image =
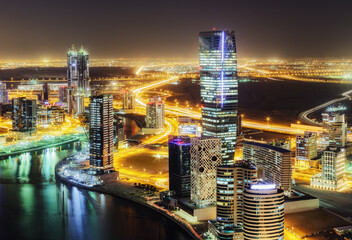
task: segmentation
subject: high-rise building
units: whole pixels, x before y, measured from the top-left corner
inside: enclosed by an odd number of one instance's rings
[[[238,119],[238,90],[237,67],[237,60],[235,42],[235,36],[233,31],[210,31],[199,33],[199,53],[200,75],[200,85],[202,109],[202,119],[203,135],[205,136],[221,138],[222,144],[222,164],[233,164],[234,158]]]
[[[275,184],[279,187],[283,188],[286,193],[291,193],[292,178],[291,157],[291,151],[281,148],[270,145],[254,142],[245,142],[243,145],[243,159],[252,162],[258,169],[258,180],[261,179],[266,182]]]
[[[232,165],[222,165],[217,167],[217,186],[216,190],[217,194],[217,222],[227,225],[242,224],[243,222],[243,192],[245,188],[252,184],[257,182],[257,169],[254,165],[249,162],[244,161],[237,161]]]
[[[347,139],[347,124],[345,120],[345,115],[343,114],[336,114],[333,121],[328,125],[329,137],[329,146],[334,147],[345,147],[345,146]]]
[[[36,126],[37,113],[36,110],[36,100],[31,100],[24,98],[26,97],[21,97],[19,98],[13,98],[12,101],[12,118],[13,130],[18,131],[31,131],[35,130]]]
[[[308,132],[306,131],[302,134],[297,134],[296,137],[296,166],[303,168],[308,168],[309,166],[309,160],[313,159],[313,158],[317,157],[317,146],[318,142],[317,135],[315,132]]]
[[[217,138],[205,137],[195,137],[191,139],[191,202],[192,202],[199,206],[203,206],[214,205],[216,201],[216,167],[221,164],[221,139]]]
[[[261,239],[280,240],[284,239],[284,194],[282,190],[276,188],[275,184],[255,184],[244,190],[243,198],[244,206],[243,224],[244,236],[244,240],[256,240]]]
[[[59,88],[59,102],[63,103],[67,103],[67,88],[66,86],[62,86],[60,87]]]
[[[68,87],[67,98],[68,96],[68,109],[69,113],[73,113],[80,114],[84,113],[85,108],[84,107],[84,99],[85,95],[89,94],[89,57],[88,52],[81,48],[81,50],[77,51],[73,48],[67,52],[67,61],[68,67],[67,71]]]
[[[150,98],[149,102],[147,103],[146,110],[146,117],[145,119],[147,128],[162,129],[164,125],[165,117],[164,107],[164,103],[160,97],[152,97],[154,98]]]
[[[78,91],[79,90],[85,91],[84,92],[84,93],[88,92],[89,88],[89,55],[87,51],[86,51],[82,48],[78,51],[77,51],[73,48],[67,52],[67,62],[68,66],[67,75],[68,83],[68,87],[76,87]]]
[[[311,178],[310,186],[316,188],[335,191],[343,188],[346,183],[345,174],[345,170],[346,154],[345,149],[341,148],[329,147],[323,152],[322,159],[322,172],[315,175]]]
[[[0,103],[7,103],[8,101],[8,90],[6,88],[6,83],[4,83],[0,82]]]
[[[174,192],[177,197],[190,197],[191,189],[191,157],[190,153],[191,143],[190,138],[186,136],[175,136],[169,140],[168,147],[169,145],[169,190]]]
[[[44,83],[43,86],[43,101],[48,101],[49,99],[49,94],[50,92],[48,83]]]
[[[135,107],[135,96],[133,92],[129,90],[124,90],[123,95],[122,108],[125,110],[133,110]]]
[[[101,95],[97,96],[92,96],[90,100],[89,111],[89,122],[90,156],[90,164],[91,170],[98,174],[102,174],[113,170],[113,155],[114,151],[113,146],[114,146],[113,139],[113,99],[112,95]]]

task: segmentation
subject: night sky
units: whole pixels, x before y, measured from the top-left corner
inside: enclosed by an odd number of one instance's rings
[[[197,59],[197,42],[198,32],[213,29],[230,29],[235,30],[236,34],[238,54],[239,58],[252,57],[345,57],[352,58],[352,1],[325,1],[307,0],[285,1],[257,0],[229,1],[215,0],[211,1],[203,0],[174,1],[166,0],[161,1],[131,0],[127,1],[111,0],[0,0],[0,59],[42,59],[65,58],[67,47],[73,44],[87,46],[92,58],[115,58],[120,57],[133,58],[148,57],[152,58],[161,57],[179,57],[193,59]]]

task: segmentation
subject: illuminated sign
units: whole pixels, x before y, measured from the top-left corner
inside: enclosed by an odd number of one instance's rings
[[[265,190],[276,189],[276,185],[274,184],[254,184],[256,185],[251,185],[250,189],[253,190]]]

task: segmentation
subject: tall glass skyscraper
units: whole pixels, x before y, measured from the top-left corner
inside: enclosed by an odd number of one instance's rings
[[[206,136],[221,138],[222,142],[222,162],[224,165],[233,164],[234,158],[237,131],[238,101],[237,57],[236,55],[235,38],[233,31],[210,31],[199,33],[199,52],[201,91],[203,135]]]
[[[67,63],[68,67],[67,71],[68,87],[68,97],[67,95],[68,112],[71,113],[75,112],[77,114],[81,114],[85,112],[84,103],[84,98],[89,92],[89,53],[82,48],[78,51],[73,48],[67,52]]]
[[[113,139],[113,99],[112,95],[101,95],[97,96],[92,96],[90,100],[89,111],[89,132],[90,154],[90,164],[91,170],[98,174],[103,174],[114,170],[113,165],[114,152]]]

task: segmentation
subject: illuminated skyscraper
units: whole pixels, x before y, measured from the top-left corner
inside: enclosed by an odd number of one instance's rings
[[[243,161],[236,161],[236,163],[232,165],[223,165],[217,167],[217,221],[226,225],[240,224],[242,223],[243,207],[243,190],[251,184],[256,183],[257,179],[257,169],[254,165],[249,162]]]
[[[26,97],[21,97],[19,98],[13,98],[12,101],[12,116],[13,130],[18,131],[30,131],[35,130],[37,117],[36,100],[31,100],[24,98]]]
[[[296,166],[298,166],[304,168],[308,168],[309,166],[309,160],[313,159],[313,158],[317,157],[317,134],[313,132],[307,132],[307,131],[303,133],[305,134],[297,134],[296,137]]]
[[[320,189],[337,191],[346,186],[345,170],[346,154],[345,149],[343,148],[328,147],[323,153],[322,158],[322,172],[315,175],[311,178],[310,186],[316,188],[320,188]]]
[[[78,51],[76,51],[73,47],[72,49],[68,51],[67,56],[68,72],[67,70],[68,87],[76,87],[78,91],[79,90],[84,90],[82,91],[87,92],[89,89],[89,55],[87,51],[86,51],[82,48]]]
[[[199,52],[201,97],[202,109],[202,119],[203,135],[206,136],[221,138],[222,142],[222,164],[233,164],[234,158],[238,119],[238,90],[237,67],[237,61],[234,31],[210,31],[199,33]]]
[[[216,138],[204,137],[199,138],[195,137],[191,139],[191,201],[199,206],[205,206],[214,205],[216,202],[216,167],[221,164],[221,139]]]
[[[49,87],[48,83],[44,83],[43,86],[43,101],[48,101],[49,99]]]
[[[1,83],[0,81],[0,103],[7,103],[8,101],[8,92],[6,88],[6,83]]]
[[[190,179],[191,177],[191,169],[190,165],[191,160],[190,151],[191,145],[190,138],[186,136],[182,136],[178,137],[175,137],[169,140],[169,187],[170,191],[174,191],[177,197],[190,197],[191,187]]]
[[[243,223],[244,235],[244,240],[256,240],[261,239],[280,240],[284,239],[284,194],[281,189],[277,189],[275,184],[255,184],[244,190],[243,196],[244,208]]]
[[[275,184],[279,187],[284,189],[285,193],[289,194],[291,191],[292,180],[291,157],[291,151],[281,148],[270,145],[254,142],[243,142],[243,159],[252,162],[258,169],[258,180],[261,179],[266,182]]]
[[[123,109],[126,110],[133,110],[135,107],[135,96],[133,92],[129,90],[124,90],[123,95],[123,103],[122,101]]]
[[[80,114],[84,113],[84,96],[89,93],[89,57],[88,52],[81,48],[81,50],[77,51],[73,48],[67,52],[67,61],[68,67],[67,71],[68,87],[68,112],[71,113],[75,112],[76,114]]]
[[[336,114],[333,119],[333,121],[329,124],[328,128],[329,132],[329,146],[334,147],[345,147],[347,139],[347,124],[345,120],[345,115],[343,114]]]
[[[91,170],[98,174],[102,174],[113,170],[113,99],[112,95],[100,95],[91,97],[91,101],[89,107],[89,128],[90,150],[90,164]]]
[[[164,103],[160,97],[152,97],[154,98],[150,98],[149,103],[147,103],[146,108],[146,117],[145,119],[147,128],[162,129],[164,125],[165,117],[164,107]]]

